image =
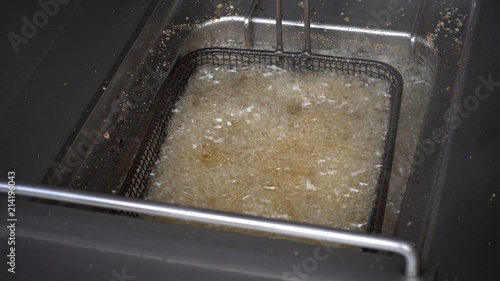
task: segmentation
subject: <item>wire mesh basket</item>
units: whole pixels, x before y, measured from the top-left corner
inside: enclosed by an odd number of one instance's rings
[[[389,121],[386,134],[382,166],[376,189],[375,200],[370,221],[367,228],[369,232],[380,231],[382,223],[393,158],[403,82],[400,74],[392,67],[383,63],[371,61],[312,55],[305,56],[301,53],[286,53],[267,51],[255,51],[231,49],[218,49],[210,48],[192,52],[178,61],[169,77],[162,88],[163,92],[159,94],[157,110],[139,149],[138,153],[119,193],[127,197],[138,198],[144,198],[148,192],[150,175],[159,157],[161,148],[168,133],[167,131],[172,112],[176,103],[185,90],[190,78],[195,72],[198,66],[207,65],[218,67],[222,66],[237,67],[254,65],[258,64],[267,65],[285,66],[289,69],[296,70],[306,68],[313,71],[327,71],[334,72],[344,75],[364,75],[369,77],[383,80],[389,82],[390,106]]]

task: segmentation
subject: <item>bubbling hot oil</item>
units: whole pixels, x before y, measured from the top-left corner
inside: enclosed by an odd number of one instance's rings
[[[262,66],[244,67],[236,69],[202,66],[189,82],[185,93],[177,104],[170,123],[167,138],[162,148],[160,158],[150,181],[151,187],[148,199],[187,206],[272,218],[365,232],[371,214],[381,166],[389,117],[390,96],[388,82],[360,76],[345,76],[337,74],[307,71],[296,72]]]

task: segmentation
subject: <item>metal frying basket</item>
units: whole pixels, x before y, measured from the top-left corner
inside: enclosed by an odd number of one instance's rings
[[[382,225],[395,145],[403,84],[402,77],[396,69],[384,63],[374,61],[315,55],[311,53],[310,25],[309,14],[309,0],[304,1],[305,15],[305,50],[301,53],[283,52],[282,31],[281,0],[277,0],[277,51],[260,51],[233,49],[213,48],[197,50],[187,55],[178,61],[163,86],[157,98],[157,105],[154,117],[141,144],[137,155],[120,191],[123,196],[135,198],[144,198],[148,192],[150,173],[154,167],[167,134],[167,130],[172,111],[176,102],[183,93],[190,78],[195,72],[198,66],[204,65],[223,66],[243,66],[255,64],[272,65],[285,65],[289,68],[294,69],[306,68],[315,71],[330,71],[346,75],[362,75],[387,81],[390,85],[390,113],[385,142],[382,166],[376,189],[375,200],[370,221],[367,228],[368,232],[380,232]]]

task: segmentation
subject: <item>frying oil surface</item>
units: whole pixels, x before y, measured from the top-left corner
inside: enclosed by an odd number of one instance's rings
[[[386,82],[364,77],[339,75],[334,73],[306,72],[299,73],[273,68],[258,66],[236,69],[203,66],[190,80],[185,93],[177,104],[160,157],[150,182],[151,190],[148,199],[176,204],[314,224],[360,231],[365,230],[370,217],[381,165],[389,116],[389,103],[388,86]]]

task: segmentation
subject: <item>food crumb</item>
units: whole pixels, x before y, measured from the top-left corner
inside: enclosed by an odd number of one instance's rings
[[[106,131],[103,136],[104,136],[105,139],[109,139],[110,137],[109,133],[110,132]]]

